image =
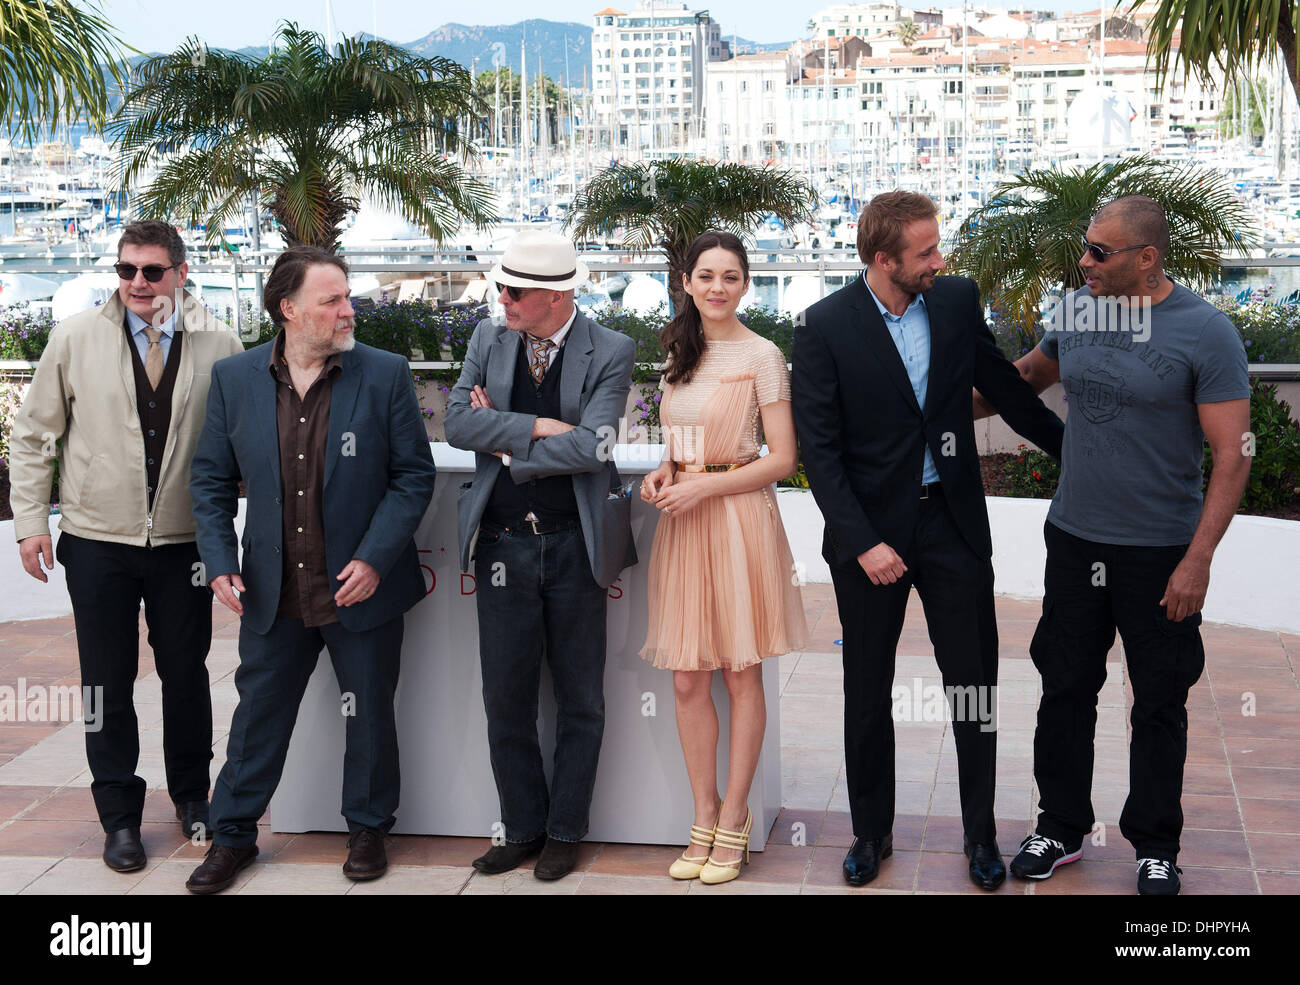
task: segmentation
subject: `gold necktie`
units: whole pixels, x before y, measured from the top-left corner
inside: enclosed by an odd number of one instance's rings
[[[540,387],[549,365],[549,356],[550,350],[556,348],[556,344],[550,339],[538,339],[529,335],[528,340],[531,351],[530,372],[535,384]]]
[[[145,370],[151,389],[157,390],[164,371],[164,363],[160,341],[163,333],[160,329],[152,328],[144,328],[145,333],[148,339],[148,345],[145,363]]]

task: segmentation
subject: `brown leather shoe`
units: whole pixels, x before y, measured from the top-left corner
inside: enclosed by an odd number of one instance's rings
[[[385,874],[388,864],[384,841],[384,834],[376,829],[364,828],[353,833],[348,839],[349,855],[343,866],[343,874],[353,881],[366,881],[378,878]]]
[[[241,870],[251,864],[257,858],[258,852],[257,846],[235,847],[213,844],[207,851],[204,862],[192,873],[186,883],[186,888],[194,894],[211,894],[220,892],[230,885]]]

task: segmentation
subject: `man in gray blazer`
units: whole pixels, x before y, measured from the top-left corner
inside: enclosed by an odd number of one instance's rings
[[[500,801],[506,840],[472,863],[487,875],[508,871],[541,852],[533,873],[540,879],[559,879],[574,869],[579,841],[585,836],[603,729],[607,589],[624,567],[637,561],[628,526],[630,505],[604,439],[619,424],[630,387],[635,348],[632,340],[596,324],[575,309],[572,290],[589,276],[571,243],[557,234],[528,230],[516,236],[489,278],[500,287],[505,326],[484,319],[475,329],[459,380],[449,397],[445,425],[448,443],[477,452],[474,482],[462,488],[459,504],[459,535],[462,571],[474,560],[484,698],[492,764]],[[543,653],[553,676],[558,714],[552,785],[548,792],[538,740],[537,707]]]

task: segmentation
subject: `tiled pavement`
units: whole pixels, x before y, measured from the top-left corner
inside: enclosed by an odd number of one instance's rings
[[[527,870],[486,878],[468,867],[488,842],[478,839],[404,836],[390,839],[391,872],[378,882],[355,885],[342,876],[343,838],[335,834],[260,834],[260,862],[244,872],[232,892],[352,894],[653,893],[979,893],[965,877],[952,739],[943,722],[898,722],[895,851],[871,887],[853,891],[842,882],[839,863],[851,839],[839,719],[842,700],[837,640],[839,629],[829,585],[804,589],[812,636],[808,651],[781,658],[783,805],[768,846],[735,882],[719,888],[671,881],[664,873],[680,847],[584,844],[577,872],[557,883],[539,883]],[[1196,894],[1300,893],[1300,689],[1297,684],[1300,637],[1208,624],[1204,629],[1207,670],[1189,698],[1190,735],[1184,794],[1183,883],[1185,892]],[[182,894],[184,879],[201,858],[201,849],[180,838],[162,782],[160,686],[143,643],[136,704],[142,728],[141,774],[150,783],[143,832],[149,867],[126,876],[109,871],[99,859],[103,839],[92,804],[80,725],[0,722],[0,894]],[[1000,892],[1052,894],[1133,893],[1135,876],[1131,850],[1117,829],[1127,783],[1127,709],[1131,699],[1117,645],[1099,705],[1094,806],[1102,827],[1083,860],[1039,884],[1010,881]],[[1009,858],[1035,812],[1031,741],[1039,685],[1028,651],[1039,604],[1000,598],[997,605],[1001,642],[998,784],[995,801],[1002,849]],[[79,685],[72,620],[66,619],[0,624],[0,685]],[[236,622],[218,609],[211,659],[218,768],[233,707]],[[914,596],[900,645],[896,681],[910,687],[940,684],[919,605]]]

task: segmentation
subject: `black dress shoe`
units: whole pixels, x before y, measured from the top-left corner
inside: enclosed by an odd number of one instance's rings
[[[257,846],[235,847],[212,844],[208,850],[204,862],[199,865],[186,882],[186,888],[191,892],[199,895],[218,893],[230,885],[241,870],[251,864],[257,858],[258,852]]]
[[[534,871],[535,877],[540,880],[551,881],[560,879],[572,872],[577,863],[579,843],[560,841],[548,837]]]
[[[531,841],[523,843],[507,843],[500,845],[495,845],[486,853],[472,862],[472,866],[478,871],[488,875],[497,874],[512,870],[528,859],[541,852],[546,842],[546,837],[543,835]]]
[[[102,860],[110,868],[120,872],[129,872],[139,870],[147,864],[147,857],[140,839],[140,828],[138,826],[120,829],[106,834]]]
[[[892,833],[877,839],[863,839],[855,838],[843,862],[843,872],[846,882],[851,885],[860,886],[867,884],[876,878],[881,861],[892,854]]]
[[[348,841],[349,853],[343,868],[344,875],[354,881],[366,881],[378,878],[385,873],[388,865],[384,841],[384,834],[377,829],[365,828],[352,833]]]
[[[197,836],[203,841],[207,841],[209,834],[209,805],[207,800],[176,803],[176,818],[181,824],[182,831],[187,839],[194,840]]]
[[[996,841],[985,843],[973,843],[968,839],[964,839],[963,849],[969,860],[969,875],[974,884],[986,890],[996,890],[1006,879],[1006,868],[1001,857]]]

